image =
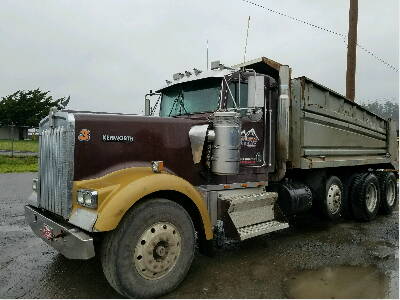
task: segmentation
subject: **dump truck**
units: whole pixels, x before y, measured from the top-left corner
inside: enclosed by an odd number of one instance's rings
[[[161,88],[145,96],[145,115],[121,114],[52,110],[40,123],[39,177],[33,180],[33,192],[25,209],[26,219],[35,234],[68,258],[85,260],[99,255],[105,276],[112,287],[125,297],[156,297],[167,293],[177,287],[187,274],[197,250],[211,256],[214,248],[232,241],[241,241],[287,228],[290,219],[311,209],[330,220],[352,218],[361,221],[372,221],[378,213],[390,214],[397,203],[398,149],[395,123],[378,116],[339,94],[306,77],[292,78],[289,66],[264,57],[227,68],[217,60],[207,72],[196,69],[177,73]]]

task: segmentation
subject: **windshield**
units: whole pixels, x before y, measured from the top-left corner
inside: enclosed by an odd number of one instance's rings
[[[220,80],[213,78],[211,79],[190,82],[169,88],[162,92],[162,95],[160,109],[160,117],[170,117],[174,116],[204,112],[211,112],[216,110],[219,106]]]

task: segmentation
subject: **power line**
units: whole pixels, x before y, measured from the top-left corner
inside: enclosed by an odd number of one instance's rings
[[[292,20],[322,31],[326,32],[339,37],[343,39],[346,44],[348,45],[347,38],[347,34],[340,33],[336,31],[329,29],[328,28],[316,25],[304,20],[289,15],[273,9],[269,8],[257,3],[247,0],[242,0],[240,1],[245,2],[251,5],[258,7],[275,14],[288,18]],[[356,42],[356,46],[368,54],[387,67],[398,73],[399,69],[393,65],[389,63],[380,57],[364,46]]]
[[[373,57],[378,61],[385,65],[391,69],[397,72],[399,71],[399,69],[387,62],[375,54],[370,50],[363,46],[358,43],[356,43],[357,46],[365,52],[372,56]]]

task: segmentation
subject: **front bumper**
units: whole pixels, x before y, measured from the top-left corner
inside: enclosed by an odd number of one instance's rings
[[[38,209],[32,206],[28,205],[25,208],[25,218],[35,234],[41,238],[48,244],[57,250],[66,257],[70,259],[89,259],[95,256],[93,238],[79,229],[65,222],[54,221],[51,217],[45,215]]]

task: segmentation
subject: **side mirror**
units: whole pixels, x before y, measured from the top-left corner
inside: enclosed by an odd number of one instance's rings
[[[261,75],[256,75],[255,77],[254,75],[248,77],[248,105],[246,105],[250,108],[257,108],[264,107],[265,87],[265,77]]]
[[[146,94],[145,101],[145,116],[150,116],[150,99],[146,97],[148,96]]]
[[[150,90],[145,96],[145,116],[149,116],[154,115],[155,110],[161,99],[161,96],[162,94],[158,92],[153,92],[153,90]],[[150,97],[152,97],[153,96],[157,96],[159,97],[155,104],[156,105],[152,108],[151,109],[151,104]]]
[[[253,122],[256,122],[261,120],[263,113],[264,102],[265,92],[265,77],[261,75],[252,75],[248,77],[248,104],[247,102],[248,109],[246,115],[249,120]]]

